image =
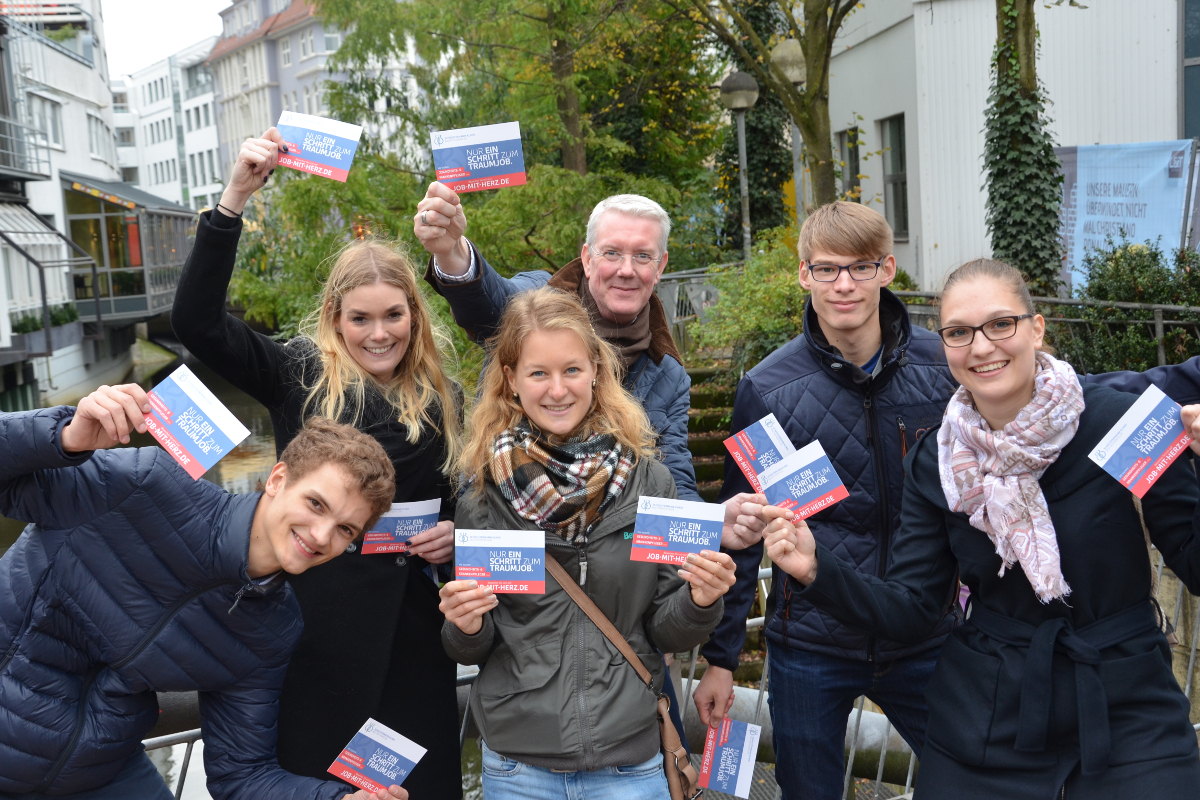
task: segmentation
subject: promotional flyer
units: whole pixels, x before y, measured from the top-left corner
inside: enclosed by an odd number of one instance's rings
[[[806,518],[846,498],[848,493],[842,481],[818,441],[814,441],[767,469],[760,476],[769,504],[793,511],[800,518]]]
[[[289,111],[283,111],[276,126],[288,146],[288,153],[280,153],[278,160],[279,165],[342,182],[346,181],[349,170],[353,162],[363,127],[335,120]]]
[[[1151,385],[1091,452],[1088,457],[1133,492],[1138,498],[1142,498],[1155,482],[1175,460],[1187,450],[1192,440],[1180,417],[1181,408],[1156,387]]]
[[[175,459],[193,479],[197,479],[250,435],[250,431],[201,383],[187,366],[183,365],[148,393],[152,411],[144,416],[148,431]]]
[[[459,193],[505,188],[524,185],[526,178],[519,121],[500,124],[434,132],[429,137],[435,168],[435,179]]]
[[[362,727],[329,768],[328,772],[348,783],[372,792],[385,791],[390,785],[400,785],[428,750],[372,719],[368,720]]]
[[[704,550],[719,550],[725,509],[722,505],[672,499],[641,496],[639,500],[630,558],[632,561],[683,564],[689,553],[699,553]]]
[[[545,594],[545,534],[541,531],[493,531],[460,529],[455,532],[455,578],[459,580],[476,580],[480,586],[490,586],[495,593]]]
[[[764,471],[795,451],[795,447],[784,433],[773,412],[724,441],[725,446],[756,492],[762,493],[762,485],[759,477]]]
[[[373,528],[363,536],[362,554],[389,553],[407,553],[407,540],[414,536],[437,525],[441,502],[440,497],[435,499],[405,503],[393,503],[390,510],[383,515]]]
[[[733,720],[725,717],[717,728],[708,727],[699,776],[699,786],[748,799],[751,786],[761,733],[761,726]]]

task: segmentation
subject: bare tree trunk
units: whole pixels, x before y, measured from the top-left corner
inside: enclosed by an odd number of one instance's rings
[[[566,133],[561,145],[563,167],[584,176],[587,172],[586,152],[582,129],[579,98],[574,82],[574,53],[570,45],[557,29],[555,13],[551,10],[547,16],[549,32],[552,39],[551,56],[551,73],[557,85],[557,105],[559,116]]]
[[[818,207],[835,201],[838,197],[829,112],[829,66],[832,49],[832,37],[837,34],[829,26],[829,2],[825,0],[807,0],[804,7],[805,23],[801,44],[805,55],[806,64],[815,66],[809,68],[807,84],[801,96],[804,112],[797,121],[802,134],[813,188],[813,202]]]

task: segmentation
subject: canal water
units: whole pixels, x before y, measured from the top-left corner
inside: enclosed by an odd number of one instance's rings
[[[190,358],[185,361],[190,369],[251,432],[250,436],[202,477],[234,493],[254,492],[267,477],[276,460],[274,436],[268,412],[263,406],[198,362]],[[212,800],[205,789],[203,765],[203,742],[198,742],[193,750],[180,800]],[[479,800],[482,796],[480,781],[481,762],[478,747],[469,740],[463,754],[463,783],[465,800]],[[175,789],[184,758],[186,745],[152,751],[151,757],[171,789]],[[0,517],[0,553],[10,548],[27,523]],[[148,389],[167,378],[184,360],[178,359],[148,375],[134,375],[133,379]],[[156,446],[150,434],[135,434],[129,446]]]

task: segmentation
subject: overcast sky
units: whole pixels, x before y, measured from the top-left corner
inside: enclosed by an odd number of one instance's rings
[[[101,0],[107,43],[107,51],[110,75],[117,76],[131,73],[169,56],[209,36],[221,34],[221,22],[218,12],[231,5],[231,0]]]

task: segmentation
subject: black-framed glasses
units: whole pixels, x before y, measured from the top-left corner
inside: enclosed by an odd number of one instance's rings
[[[937,331],[947,347],[963,347],[972,345],[976,332],[982,332],[986,338],[992,341],[999,341],[1013,337],[1017,329],[1017,324],[1021,320],[1033,317],[1032,312],[1021,315],[999,317],[988,321],[978,326],[953,326],[941,328]]]
[[[821,282],[836,282],[840,276],[841,271],[845,270],[854,281],[866,281],[875,278],[881,265],[882,261],[863,261],[844,266],[833,264],[809,264],[808,268],[814,280]]]

